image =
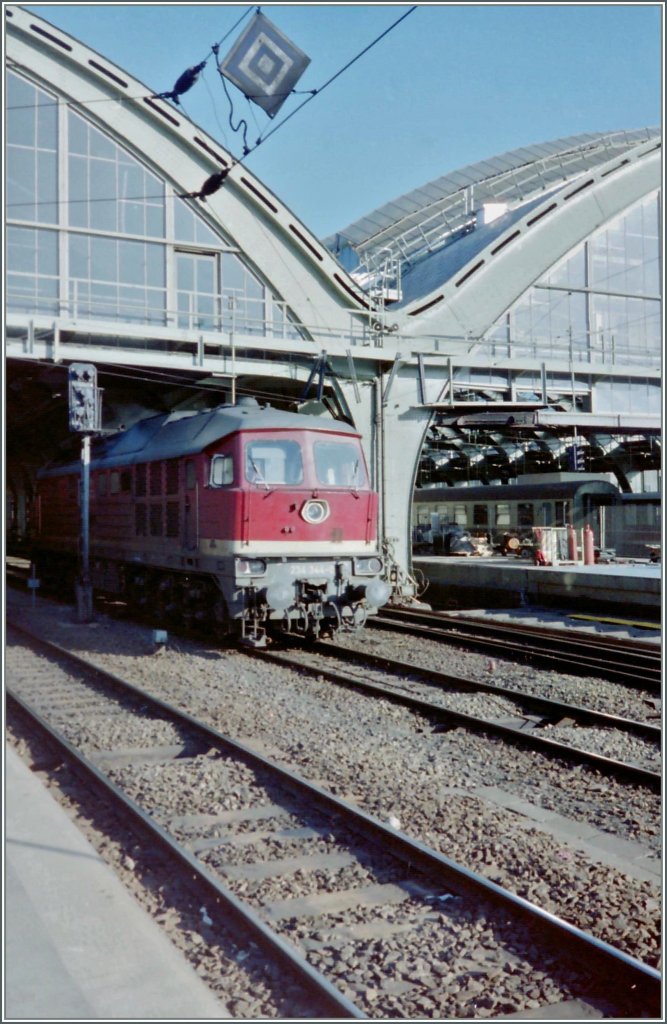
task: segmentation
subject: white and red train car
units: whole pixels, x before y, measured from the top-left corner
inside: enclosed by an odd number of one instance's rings
[[[313,636],[360,624],[391,597],[378,542],[378,498],[371,488],[359,434],[344,422],[261,407],[253,399],[243,401],[204,412],[176,412],[141,420],[129,429],[93,443],[90,465],[90,572],[93,589],[125,598],[134,607],[150,610],[154,622],[198,621],[261,643],[269,626]],[[76,577],[80,534],[80,461],[48,466],[38,474],[34,529],[34,558],[39,576],[46,582]]]

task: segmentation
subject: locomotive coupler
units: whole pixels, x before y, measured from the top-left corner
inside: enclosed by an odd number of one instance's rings
[[[241,643],[256,648],[263,648],[267,646],[267,641],[266,630],[260,626],[257,618],[253,613],[252,617],[245,611],[241,619]]]

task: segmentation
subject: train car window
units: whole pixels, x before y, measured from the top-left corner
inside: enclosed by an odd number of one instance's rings
[[[165,488],[166,494],[171,495],[177,494],[179,489],[179,463],[177,459],[170,459],[165,464]]]
[[[210,480],[210,485],[215,487],[227,486],[234,483],[234,468],[233,459],[230,454],[219,454],[213,456],[211,463]]]
[[[436,512],[440,517],[442,523],[448,523],[452,521],[452,510],[450,505],[446,504],[441,504],[436,506]]]
[[[555,520],[554,525],[561,527],[567,525],[567,514],[569,503],[561,500],[555,502]]]
[[[162,462],[149,463],[149,478],[150,496],[159,496],[162,492]]]
[[[147,473],[147,465],[144,463],[135,466],[134,473],[134,492],[136,497],[143,497],[146,495]]]
[[[196,467],[194,461],[188,460],[186,463],[186,490],[193,490],[196,485]]]
[[[473,525],[478,526],[484,526],[488,525],[488,506],[481,504],[475,504],[473,507]]]
[[[98,497],[102,497],[106,496],[107,492],[107,473],[100,473],[97,478],[96,487],[96,492]]]
[[[366,482],[365,470],[361,460],[361,454],[357,446],[346,442],[330,442],[316,441],[313,448],[317,481],[323,485],[340,486],[356,488],[365,486]]]
[[[508,503],[497,503],[495,509],[495,525],[498,527],[510,527],[510,507]]]
[[[116,471],[112,471],[110,475],[110,494],[114,495],[120,493],[120,473]]]
[[[273,485],[280,484],[297,485],[303,481],[303,466],[301,448],[296,441],[286,440],[282,441],[252,441],[246,444],[245,453],[245,476],[249,482],[261,485]]]
[[[549,502],[543,502],[541,508],[541,525],[547,526],[551,526],[553,521],[553,505]]]
[[[517,505],[517,518],[518,526],[532,526],[534,523],[534,509],[532,503],[525,503],[519,502]]]
[[[468,526],[468,507],[464,504],[456,504],[454,507],[454,516],[453,523],[459,526]]]

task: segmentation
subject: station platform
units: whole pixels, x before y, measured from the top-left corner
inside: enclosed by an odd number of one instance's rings
[[[646,562],[618,562],[590,565],[566,561],[554,566],[535,566],[530,560],[511,557],[441,556],[426,555],[413,558],[413,566],[421,571],[430,585],[423,599],[439,608],[520,607],[527,604],[600,612],[618,613],[655,619],[660,617],[662,589],[661,564]]]
[[[3,1021],[76,1020],[188,1020],[229,1018],[226,1007],[208,988],[156,924],[138,904],[12,747],[5,745],[5,965]]]

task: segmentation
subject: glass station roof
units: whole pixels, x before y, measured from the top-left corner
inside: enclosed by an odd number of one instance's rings
[[[347,265],[345,257],[354,254],[357,265],[348,269],[374,273],[388,260],[398,261],[406,269],[446,243],[469,225],[474,211],[486,203],[505,203],[510,208],[522,205],[551,191],[577,176],[637,146],[660,136],[660,128],[655,127],[629,131],[581,134],[517,149],[471,165],[438,178],[384,205],[340,231],[324,239],[324,244]]]

